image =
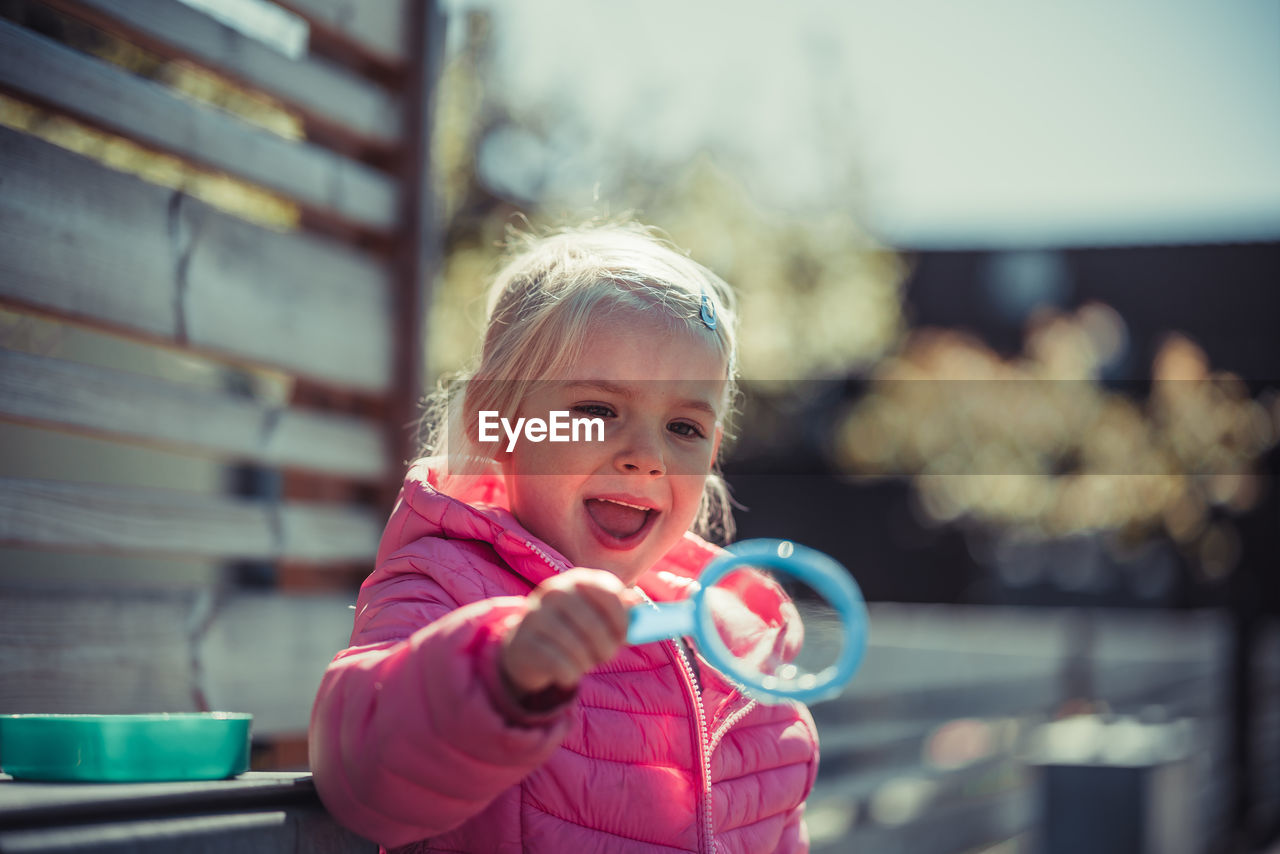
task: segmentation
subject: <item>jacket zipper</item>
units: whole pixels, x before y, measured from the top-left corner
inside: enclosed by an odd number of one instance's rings
[[[676,652],[681,665],[680,669],[688,692],[692,695],[695,701],[696,733],[702,787],[701,796],[701,809],[703,819],[701,825],[701,849],[709,854],[715,854],[715,844],[713,830],[713,804],[711,780],[710,742],[705,710],[701,696],[693,682],[692,665],[680,644],[675,641],[665,641]]]
[[[527,540],[523,543],[550,567],[555,574],[560,574],[563,570],[555,564],[545,553],[531,542]]]
[[[709,743],[709,751],[713,752],[727,731],[758,705],[758,701],[751,699],[747,703],[727,717],[711,736]]]
[[[701,808],[703,819],[701,823],[701,849],[709,854],[715,854],[715,844],[713,830],[713,802],[711,780],[711,738],[708,733],[705,708],[693,677],[693,667],[680,643],[666,640],[667,645],[674,650],[680,663],[680,670],[687,691],[695,700],[696,731],[694,735],[697,742],[701,779]],[[738,720],[756,704],[753,700],[747,706],[735,713],[717,730],[716,741]],[[556,572],[561,571],[551,559],[531,542],[525,540],[525,545]],[[653,603],[646,594],[645,599]]]

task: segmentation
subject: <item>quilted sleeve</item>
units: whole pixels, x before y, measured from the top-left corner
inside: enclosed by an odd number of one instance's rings
[[[807,854],[810,849],[810,843],[808,831],[803,818],[804,805],[802,804],[792,810],[788,815],[776,849],[777,854]]]
[[[538,714],[526,712],[511,701],[499,683],[497,657],[501,638],[510,622],[524,612],[525,600],[517,596],[489,598],[459,607],[440,586],[422,573],[382,573],[383,583],[362,590],[360,614],[351,647],[336,656],[323,677],[313,709],[309,734],[310,766],[322,801],[339,822],[390,849],[445,832],[482,811],[490,802],[545,761],[558,747],[569,724],[565,706]]]

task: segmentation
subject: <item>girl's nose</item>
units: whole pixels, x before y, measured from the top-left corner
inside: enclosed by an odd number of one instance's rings
[[[628,436],[625,444],[615,457],[615,465],[620,472],[631,474],[647,474],[651,476],[665,475],[666,467],[659,442],[643,431],[636,431]]]

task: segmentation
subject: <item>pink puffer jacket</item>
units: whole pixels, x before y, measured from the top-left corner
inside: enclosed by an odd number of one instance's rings
[[[492,852],[800,852],[809,848],[801,810],[816,775],[818,748],[813,720],[801,705],[761,705],[742,696],[706,664],[672,641],[624,648],[615,660],[584,678],[573,701],[539,716],[510,703],[498,682],[498,643],[534,585],[570,564],[523,529],[506,509],[501,479],[483,478],[458,501],[435,490],[430,469],[421,463],[410,472],[382,540],[376,569],[361,587],[351,645],[331,662],[318,692],[310,727],[310,763],[321,799],[337,820],[387,848],[409,851]],[[638,584],[656,601],[676,598],[716,550],[691,534]]]

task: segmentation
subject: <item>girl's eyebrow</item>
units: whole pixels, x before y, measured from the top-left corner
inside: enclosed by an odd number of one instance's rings
[[[604,380],[576,380],[565,383],[565,388],[580,388],[597,390],[610,394],[627,398],[632,397],[632,393],[629,388]]]
[[[605,380],[575,380],[565,384],[565,388],[579,388],[595,390],[614,395],[630,400],[634,396],[631,388]],[[696,399],[685,399],[677,402],[677,407],[698,410],[714,417],[718,416],[715,409],[708,401]]]

